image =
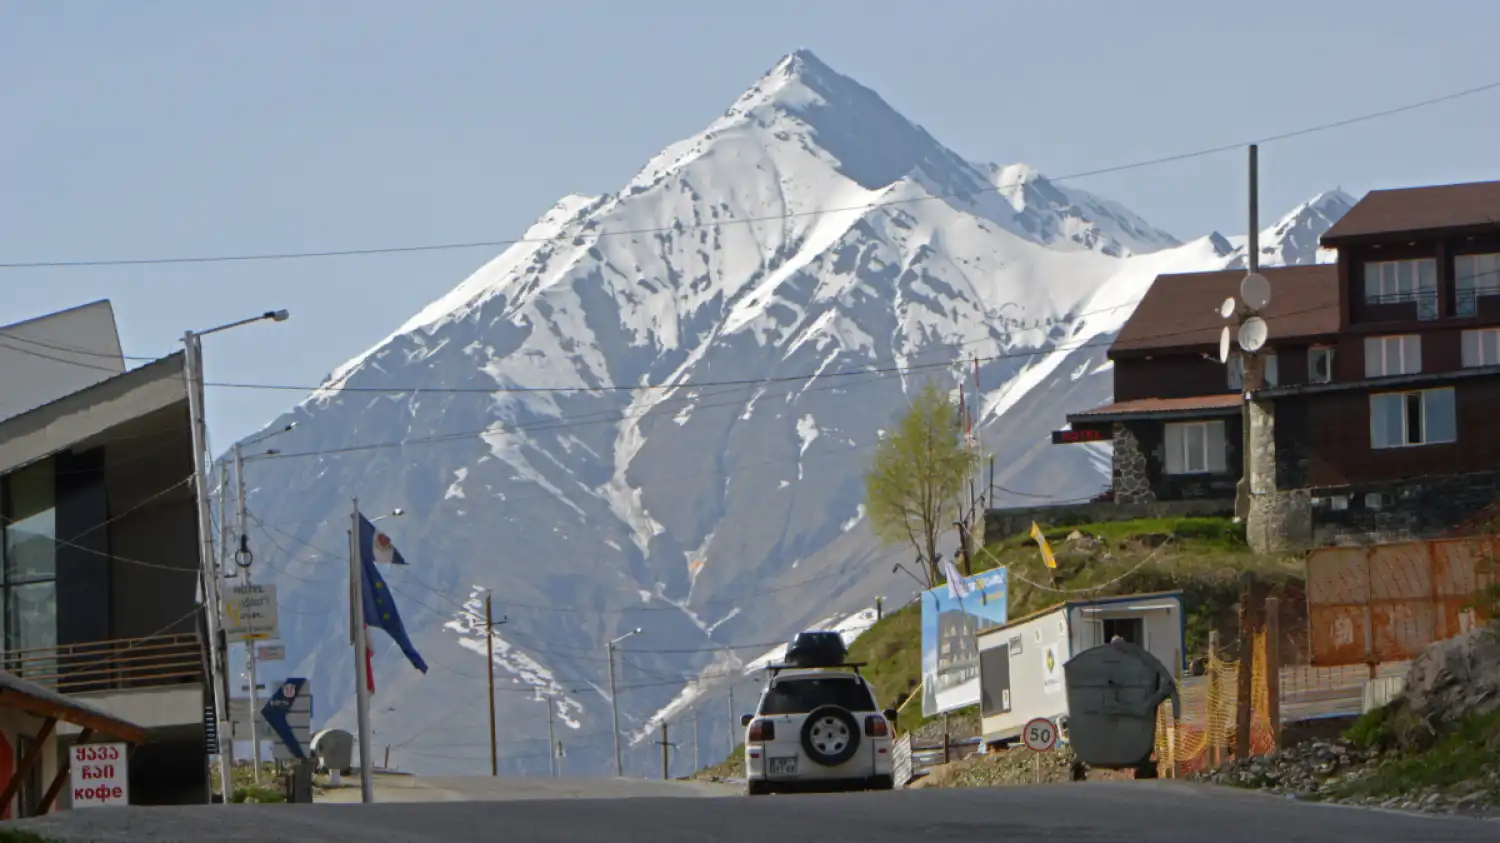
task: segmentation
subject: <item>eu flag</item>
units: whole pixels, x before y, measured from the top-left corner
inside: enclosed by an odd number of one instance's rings
[[[414,667],[423,673],[427,672],[428,666],[412,644],[400,616],[389,588],[376,567],[376,557],[379,551],[367,537],[373,538],[377,535],[372,523],[360,515],[360,546],[363,587],[363,607],[365,624],[383,629],[395,641]],[[387,545],[396,560],[401,558],[387,538]]]

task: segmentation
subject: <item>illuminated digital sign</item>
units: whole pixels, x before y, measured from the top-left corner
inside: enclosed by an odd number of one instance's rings
[[[1081,429],[1079,430],[1058,430],[1052,431],[1052,444],[1068,444],[1109,441],[1109,437],[1100,429]]]

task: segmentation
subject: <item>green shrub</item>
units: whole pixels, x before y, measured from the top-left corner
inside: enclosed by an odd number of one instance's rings
[[[1393,745],[1396,736],[1391,728],[1392,705],[1387,705],[1362,714],[1345,732],[1344,737],[1352,743],[1363,749],[1386,749]]]
[[[285,802],[285,794],[278,788],[258,786],[252,786],[236,788],[231,797],[231,803],[281,803]]]

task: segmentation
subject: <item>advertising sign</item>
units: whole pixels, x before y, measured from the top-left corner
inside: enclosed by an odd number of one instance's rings
[[[930,716],[980,704],[981,699],[979,657],[975,635],[978,630],[1007,622],[1007,569],[999,568],[964,578],[968,593],[962,597],[953,597],[947,584],[925,592],[921,596],[923,699],[923,715]]]
[[[72,746],[70,770],[72,807],[76,809],[129,804],[127,744],[121,743],[85,743]]]
[[[225,596],[223,628],[229,640],[241,641],[279,638],[276,586],[272,584],[242,584],[231,587]]]

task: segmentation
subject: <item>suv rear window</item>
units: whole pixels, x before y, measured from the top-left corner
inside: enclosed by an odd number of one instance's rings
[[[761,702],[760,715],[805,714],[823,705],[836,705],[851,711],[872,711],[876,708],[872,695],[864,684],[852,678],[838,677],[819,677],[815,678],[786,678],[778,681],[768,691]]]

